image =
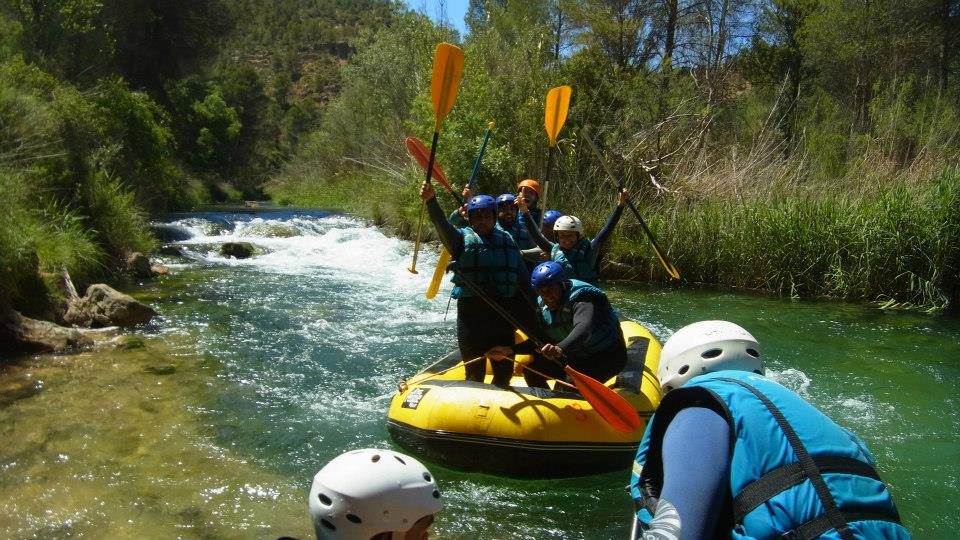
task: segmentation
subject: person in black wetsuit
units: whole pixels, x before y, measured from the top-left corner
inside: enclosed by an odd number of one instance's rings
[[[536,226],[531,225],[525,202],[518,198],[517,203],[530,237],[543,252],[549,255],[550,259],[564,267],[567,279],[576,279],[596,285],[599,278],[599,256],[611,233],[621,217],[623,209],[629,197],[627,190],[619,191],[617,205],[600,232],[591,240],[584,237],[582,224],[577,217],[568,215],[562,216],[555,221],[553,229],[557,237],[557,243],[549,241]]]
[[[457,228],[450,224],[436,200],[435,189],[425,181],[421,188],[421,197],[427,206],[428,213],[441,241],[456,261],[456,273],[451,281],[456,285],[451,296],[457,299],[457,339],[461,357],[465,362],[483,355],[486,350],[498,343],[513,342],[514,326],[503,318],[489,302],[494,302],[525,327],[536,327],[536,317],[529,295],[529,276],[516,244],[508,233],[496,226],[496,201],[489,195],[474,195],[467,203],[469,227]],[[508,386],[513,372],[512,365],[507,362],[492,362],[493,385]],[[465,365],[467,380],[482,382],[486,371],[486,362],[476,361]],[[475,287],[485,293],[482,297],[475,292]]]
[[[562,366],[567,364],[582,373],[602,382],[618,374],[626,366],[627,354],[619,318],[603,291],[583,281],[564,279],[564,270],[557,262],[549,261],[537,266],[532,273],[531,284],[538,296],[540,319],[547,337],[543,346],[538,349],[530,340],[514,345],[500,345],[487,351],[488,358],[509,359],[517,353],[535,355],[529,367],[562,381],[566,376]],[[530,387],[547,387],[545,377],[526,369],[523,374]]]

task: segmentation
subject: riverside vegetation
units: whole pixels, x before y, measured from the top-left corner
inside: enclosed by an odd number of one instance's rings
[[[432,130],[429,84],[433,47],[443,40],[462,45],[467,60],[462,88],[441,132],[439,159],[451,179],[466,179],[489,119],[497,123],[477,182],[481,192],[509,192],[521,177],[543,177],[547,153],[542,114],[549,87],[569,83],[575,91],[552,177],[549,206],[578,215],[595,231],[613,203],[614,191],[577,133],[589,125],[615,173],[624,178],[646,220],[687,281],[764,290],[797,297],[833,297],[939,311],[960,301],[960,1],[731,0],[470,2],[467,36],[387,0],[301,0],[265,4],[251,0],[176,0],[159,4],[138,0],[0,1],[0,185],[0,303],[39,317],[48,314],[52,289],[37,273],[66,270],[82,285],[111,272],[128,253],[156,248],[148,215],[218,200],[271,198],[280,203],[336,208],[356,213],[407,236],[416,224],[418,172],[403,151],[402,138],[411,133],[427,139]],[[638,226],[626,216],[608,254],[633,279],[666,281]]]

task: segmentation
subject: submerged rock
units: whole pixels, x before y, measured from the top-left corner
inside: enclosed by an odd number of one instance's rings
[[[174,245],[162,245],[157,251],[158,254],[170,256],[181,257],[186,257],[184,250],[180,246]]]
[[[222,245],[220,250],[221,254],[227,257],[234,257],[238,259],[243,259],[251,257],[253,255],[254,249],[253,245],[247,242],[227,242]]]

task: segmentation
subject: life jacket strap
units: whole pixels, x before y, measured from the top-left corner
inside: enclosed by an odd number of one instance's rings
[[[749,484],[734,498],[733,505],[736,523],[741,523],[747,514],[782,492],[808,479],[801,463],[796,462],[779,467],[768,472],[759,479]],[[853,475],[871,478],[880,482],[879,476],[872,466],[857,459],[840,456],[815,456],[813,460],[821,474],[836,473]]]
[[[812,540],[818,538],[835,527],[827,515],[824,515],[805,523],[780,536],[780,540]],[[841,512],[847,523],[863,521],[885,521],[901,525],[898,513],[892,509],[887,510],[871,508],[864,509],[845,510]]]

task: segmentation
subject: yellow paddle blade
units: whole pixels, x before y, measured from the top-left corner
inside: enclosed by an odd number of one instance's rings
[[[435,116],[435,126],[434,131],[438,132],[443,120],[452,108],[456,99],[462,76],[464,65],[464,57],[461,49],[449,43],[441,43],[436,47],[433,70],[431,89],[431,94]]]
[[[571,86],[566,85],[552,88],[547,94],[545,110],[545,120],[544,124],[549,139],[550,147],[555,147],[557,137],[567,118],[572,90]]]
[[[437,294],[444,274],[452,256],[445,247],[441,247],[441,251],[439,259],[426,293],[426,297],[428,300],[434,298]]]

